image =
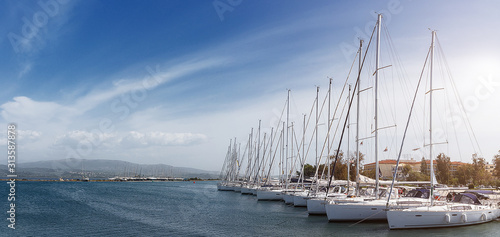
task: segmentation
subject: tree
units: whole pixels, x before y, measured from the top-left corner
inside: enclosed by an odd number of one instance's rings
[[[375,170],[364,170],[361,174],[369,178],[375,179],[376,174]]]
[[[332,161],[330,170],[332,171],[335,179],[339,179],[346,180],[347,178],[347,163],[345,159],[344,161],[344,155],[343,151],[338,152],[338,156],[337,163],[335,164],[334,163],[336,159],[335,155],[331,155],[330,158],[331,162]],[[335,150],[334,153],[337,153],[337,150]],[[334,167],[335,166],[335,170],[333,169]]]
[[[420,164],[420,172],[425,175],[429,175],[428,166],[426,161],[425,158],[422,158],[422,160]]]
[[[486,166],[486,162],[484,158],[481,158],[476,155],[478,154],[473,154],[472,157],[472,162],[473,160],[472,167],[473,167],[472,172],[472,178],[474,185],[484,185],[488,183],[490,179],[490,175],[487,172],[485,168]]]
[[[411,166],[407,164],[403,166],[401,172],[404,178],[407,179],[409,174],[412,170]]]
[[[355,157],[353,157],[353,161],[350,165],[350,180],[352,181],[356,181],[356,169],[357,163],[355,159]],[[360,171],[361,173],[361,168],[364,160],[364,156],[365,156],[363,153],[359,152],[359,157]]]
[[[410,171],[408,174],[407,181],[429,181],[430,177],[423,174],[424,173],[418,172]]]
[[[458,183],[464,185],[466,185],[472,182],[472,170],[473,168],[471,164],[465,164],[459,166],[456,171],[455,176],[458,180]]]
[[[316,171],[316,167],[309,164],[305,164],[304,167],[304,178],[308,178],[309,177],[314,176],[314,175]],[[300,171],[297,171],[297,175],[300,175]]]
[[[439,183],[446,184],[448,184],[450,179],[450,172],[451,164],[450,157],[446,156],[444,153],[440,153],[437,158],[436,161],[436,177]]]
[[[499,149],[498,154],[495,155],[493,159],[493,163],[495,167],[494,170],[494,175],[496,178],[500,178],[500,151]]]

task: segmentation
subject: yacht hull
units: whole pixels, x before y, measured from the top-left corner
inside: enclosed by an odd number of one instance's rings
[[[225,185],[219,185],[218,183],[217,188],[219,191],[233,191],[233,188]]]
[[[241,194],[250,194],[251,196],[252,192],[251,188],[246,187],[242,187],[241,190]]]
[[[269,201],[276,201],[283,200],[282,190],[257,190],[257,199],[260,201],[268,200]]]
[[[293,203],[295,207],[307,207],[307,199],[308,199],[307,195],[303,195],[302,193],[299,193],[293,196]]]
[[[341,203],[339,204],[329,204],[325,206],[327,217],[328,215],[328,221],[357,221],[361,220],[378,221],[382,221],[387,220],[386,209],[386,204],[373,204],[351,203]]]
[[[328,203],[328,200],[325,200],[324,196],[323,198],[312,198],[307,200],[307,208],[309,215],[326,215],[326,211],[325,204]]]
[[[460,210],[441,209],[430,207],[425,210],[422,208],[414,210],[391,210],[387,212],[387,217],[390,229],[400,229],[423,228],[430,228],[447,227],[473,225],[491,221],[499,217],[500,211],[499,209]]]
[[[292,204],[293,206],[294,200],[293,195],[289,193],[284,193],[283,195],[283,199],[286,205],[287,204]]]
[[[233,191],[237,192],[241,192],[242,187],[240,186],[234,186]]]

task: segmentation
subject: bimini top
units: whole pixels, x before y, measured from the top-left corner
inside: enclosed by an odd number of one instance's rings
[[[405,196],[408,197],[427,198],[429,197],[430,191],[428,189],[424,189],[418,188],[420,189],[414,189],[408,192],[409,193]]]
[[[490,190],[468,190],[464,192],[470,193],[474,193],[487,194],[497,194],[494,191]]]
[[[471,204],[480,205],[481,203],[476,195],[472,193],[467,193],[463,192],[465,193],[457,193],[454,197],[452,201],[452,202],[459,203]]]

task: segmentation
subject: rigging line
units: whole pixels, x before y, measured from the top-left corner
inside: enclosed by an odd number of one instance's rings
[[[283,122],[282,120],[284,113],[284,112],[287,107],[288,100],[287,100],[284,105],[279,119],[276,126],[276,128],[277,132],[280,127],[280,123]],[[278,134],[274,134],[273,140],[274,139],[275,139],[277,135]]]
[[[383,24],[385,31],[384,31],[388,40],[386,40],[387,43],[389,47],[390,56],[392,56],[392,60],[394,60],[396,65],[398,65],[402,62],[398,61],[397,55],[395,49],[392,44],[393,44],[390,34],[386,26],[384,21]],[[396,94],[395,87],[396,81],[393,80],[392,86],[393,106],[394,115],[393,119],[396,124],[397,111],[396,106]],[[397,67],[393,70],[391,70],[392,73],[391,78],[397,78],[401,77],[398,72]],[[396,73],[398,77],[395,77],[394,73]]]
[[[322,157],[325,150],[325,148],[327,144],[327,139],[324,140],[326,141],[324,141],[320,155],[320,157]],[[330,123],[330,124],[329,128],[327,132],[327,136],[331,135],[330,134],[330,130],[333,123]],[[336,133],[336,131],[331,142],[331,144],[332,146],[335,139]],[[345,103],[344,106],[341,111],[342,111],[341,115],[340,116],[342,117],[345,106]],[[343,101],[339,99],[338,103],[336,104],[340,104],[341,101]],[[327,157],[327,161],[325,162],[329,163],[328,160],[329,162],[329,157]],[[329,153],[328,155],[330,155]]]
[[[241,164],[242,162],[243,164],[243,160],[245,160],[246,155],[247,149],[249,146],[248,142],[247,142],[245,147],[244,150],[242,157],[243,157]],[[242,177],[246,177],[248,169],[247,167],[245,170],[244,176]],[[247,160],[247,164],[248,162],[248,158],[246,160]],[[248,164],[247,165],[248,168]]]
[[[458,143],[459,139],[458,141],[458,136],[456,135],[458,135],[457,131],[456,126],[452,126],[454,131],[455,140],[458,151],[459,156],[461,161],[463,161],[462,153],[460,147]],[[451,109],[451,103],[449,99],[447,99],[449,109],[450,107]],[[450,113],[451,115],[451,110]]]
[[[469,128],[475,141],[480,154],[482,154],[482,151],[477,140],[477,138],[471,124],[469,119],[465,111],[465,107],[462,100],[461,99],[458,95],[458,91],[454,82],[453,76],[451,75],[451,71],[449,68],[449,64],[448,64],[446,59],[444,56],[444,52],[440,44],[439,40],[436,35],[436,40],[438,45],[438,49],[439,51],[443,56],[443,60],[446,66],[452,86],[453,89],[455,93],[455,95],[461,106],[462,111],[467,122],[467,125],[469,125]],[[466,129],[469,134],[469,138],[471,139],[471,143],[473,143],[471,137],[466,125]]]
[[[321,107],[318,117],[318,121],[320,117],[321,118],[322,113],[325,106],[325,104],[328,98],[328,94],[326,94]]]
[[[401,142],[401,144],[397,161],[395,169],[397,171],[399,166],[401,156],[403,149],[405,139],[408,128],[410,122],[411,116],[417,96],[417,95],[420,85],[425,69],[425,67],[431,51],[431,49],[429,49],[419,80],[417,86],[413,99],[413,101],[409,112],[407,121],[403,135]],[[397,173],[398,172],[394,172],[392,181],[390,189],[388,195],[387,204],[386,202],[386,207],[388,207],[392,192],[394,184],[397,174]]]
[[[317,129],[313,129],[310,140],[309,141],[307,150],[304,156],[304,166],[305,164],[306,156],[307,158],[312,145],[312,140],[314,139],[315,135]],[[306,128],[308,126],[310,119],[311,118],[313,113],[312,113],[315,106],[317,102],[318,102],[316,98],[315,99],[313,105],[311,106],[311,110],[309,114],[309,118],[308,119]],[[309,187],[310,189],[313,187]]]
[[[445,119],[447,114],[448,115],[451,114],[451,107],[450,98],[451,96],[448,89],[446,89],[445,91],[444,89],[445,100],[445,109],[444,114],[445,112]],[[452,126],[456,141],[455,139],[455,141],[459,151],[460,160],[462,160],[462,155],[459,147],[458,146],[458,142],[457,138],[456,129],[454,126]],[[451,131],[449,131],[450,129],[448,125],[449,125],[447,121],[445,121],[445,129],[447,132],[447,140],[451,135]],[[447,145],[447,154],[450,154],[450,146],[448,142]],[[449,88],[449,84],[445,82],[445,88]],[[448,106],[446,106],[447,103]]]
[[[260,166],[262,161],[259,161],[257,154],[258,152],[257,153],[258,146],[257,139],[254,139],[253,142],[253,149],[252,158],[254,159],[254,163],[252,167],[252,169],[251,176],[254,177],[254,182],[255,182],[260,171]],[[266,160],[264,156],[262,160]]]
[[[299,160],[301,164],[301,166],[303,165],[302,158],[300,154],[301,147],[299,145],[297,141],[296,133],[294,131],[292,135],[292,140],[295,140],[296,148],[295,148],[297,151],[297,156],[295,160],[293,166],[295,167],[293,168],[298,168],[295,164],[297,160]]]
[[[312,104],[308,119],[306,125],[304,129],[307,131],[308,126],[309,128],[309,123],[312,116],[312,112],[313,112],[316,101],[316,99],[315,97],[313,104]]]
[[[320,111],[318,115],[318,121],[321,116],[324,108],[324,106],[327,100],[328,96],[329,95],[326,95],[322,105]],[[320,154],[317,165],[317,170],[318,170],[320,165],[319,165],[321,162],[321,156]],[[318,132],[318,125],[320,124],[316,124],[316,133],[320,134]],[[323,175],[325,173],[322,173],[322,177]]]
[[[276,155],[277,151],[280,150],[279,147],[280,149],[279,145],[282,138],[282,134],[283,132],[281,131],[279,136],[278,141],[276,144],[276,148],[272,157],[272,160],[270,160],[269,165],[269,170],[266,179],[266,183],[270,183],[270,175],[272,168]],[[279,131],[275,132],[278,133],[278,132]],[[271,148],[272,150],[272,147]],[[280,173],[281,175],[281,172]]]
[[[425,147],[426,145],[426,124],[428,124],[430,122],[426,120],[429,119],[425,116],[425,112],[427,109],[427,96],[424,95],[423,98],[424,102],[422,114],[423,119],[422,122],[423,122],[422,127],[422,132],[421,132],[423,144],[422,143],[422,147]],[[430,89],[429,80],[430,71],[427,67],[426,69],[426,73],[425,88],[427,89],[428,85]],[[429,46],[429,51],[431,48],[431,46]],[[431,157],[428,158],[431,159]],[[426,153],[425,155],[427,155]]]
[[[331,142],[329,146],[333,146],[334,141],[336,137],[338,129],[340,125],[340,123],[337,123],[337,126]],[[322,157],[326,146],[327,146],[327,139],[325,139],[325,140],[322,147],[321,153],[321,157]],[[329,127],[327,132],[327,136],[329,136],[331,131],[331,127],[333,126],[333,122],[329,124]],[[345,107],[347,102],[345,102],[344,105],[340,111],[342,111],[340,115],[340,117],[342,117],[345,110]],[[336,110],[334,114],[334,118],[336,114],[338,106],[341,104],[341,98],[339,98],[339,100],[337,103]],[[329,163],[329,155],[331,154],[328,154],[327,160],[325,164]],[[347,82],[350,76],[350,73],[346,79],[346,83]],[[357,57],[356,55],[354,62],[356,61]]]
[[[446,128],[446,123],[443,118],[445,118],[444,114],[443,116],[441,110],[437,110],[436,113],[437,111],[438,116],[437,116],[446,136],[447,138],[448,136],[448,131],[444,128]],[[437,59],[438,65],[441,70],[439,70],[440,74],[441,74],[441,78],[445,78],[444,72],[443,68],[444,68],[442,60],[442,55],[437,54],[438,61]],[[444,90],[445,94],[445,97],[446,95],[446,90]],[[436,89],[433,90],[437,90],[437,87]],[[446,101],[446,97],[445,98]],[[446,86],[446,83],[445,84]]]
[[[353,91],[353,95],[351,98],[344,123],[344,124],[339,142],[338,148],[336,152],[334,165],[332,171],[333,169],[333,174],[334,173],[339,154],[341,143],[342,145],[342,140],[345,130],[346,126],[349,116],[350,109],[355,96],[356,90],[360,80],[360,75],[361,73],[359,71],[358,75]],[[367,53],[372,41],[374,33],[375,33],[376,27],[374,27],[374,28],[367,47],[365,52],[365,56],[364,57],[360,68],[363,68]],[[333,176],[334,175],[330,176],[330,179],[328,184],[326,193],[328,193],[331,183]]]
[[[262,166],[263,173],[264,171],[264,164],[266,164],[269,159],[270,158],[266,158],[266,154],[268,146],[269,146],[269,142],[271,142],[271,140],[270,138],[267,144],[266,141],[266,133],[264,133],[263,142],[264,145],[263,148],[262,160],[260,164],[259,165],[258,172],[260,171],[260,166]],[[256,176],[258,176],[260,174],[258,173],[257,172]],[[262,175],[259,176],[262,177]]]
[[[294,110],[298,112],[299,110],[295,100],[294,96],[292,92],[292,90],[289,92],[291,92],[290,95],[290,101],[292,102],[293,108],[296,109]]]
[[[312,145],[312,141],[314,138],[317,129],[314,129],[312,130],[311,139],[309,140],[308,147],[306,154],[308,154],[310,149]],[[309,124],[309,121],[312,116],[312,112],[314,108],[314,107],[318,101],[315,99],[313,104],[311,108],[310,116],[309,116],[307,124]]]
[[[333,118],[335,118],[338,110],[338,107],[340,103],[342,96],[344,93],[347,86],[350,75],[355,64],[358,56],[358,54],[357,53],[351,65],[351,66],[348,74],[343,86],[340,96],[333,114]],[[325,146],[325,144],[323,144],[323,146],[318,164],[317,170],[315,174],[315,177],[317,177],[319,169],[319,163],[321,163],[321,158],[323,154]],[[332,122],[331,124],[329,120],[328,122],[329,126],[328,125],[327,136],[329,136],[332,124],[334,123]],[[332,145],[335,138],[335,134],[334,137],[332,140]],[[325,97],[325,100],[323,104],[325,103],[327,97]],[[323,111],[323,106],[322,109]]]
[[[360,52],[358,53],[357,53],[352,63],[348,74],[345,80],[340,96],[333,114],[333,115],[332,119],[336,117],[339,106],[342,100],[341,101],[342,96],[344,93],[346,88],[353,68],[355,64],[357,59],[361,54],[361,52]],[[332,146],[336,136],[338,129],[340,123],[337,123],[337,126],[330,145]],[[332,122],[328,121],[329,127],[328,125],[327,136],[330,136],[331,128],[333,125],[333,120]],[[322,150],[320,154],[320,162],[323,155],[324,151],[327,142],[325,138],[325,142],[323,145]],[[344,106],[341,111],[342,111],[340,117],[342,117],[344,111],[345,105],[344,103]],[[329,163],[329,157],[327,157],[327,163]],[[317,168],[319,169],[319,164]],[[329,153],[328,156],[330,155]]]
[[[314,109],[315,105],[317,101],[315,97],[313,104],[312,104],[308,119],[304,129],[304,132],[307,131],[308,126],[309,128],[309,123],[313,113],[312,113]],[[315,130],[313,130],[313,134],[311,135],[311,139],[308,144],[307,152],[305,153],[303,158],[304,160],[303,165],[305,165],[306,157],[307,157],[311,147],[312,143],[312,139],[313,139],[315,134]],[[301,140],[301,146],[303,145]],[[305,133],[302,135],[305,136]],[[302,140],[305,142],[305,139]]]
[[[403,93],[405,93],[409,95],[408,90],[408,86],[406,77],[405,79],[406,71],[403,65],[402,61],[394,48],[394,44],[391,36],[384,22],[383,21],[383,25],[385,30],[386,35],[391,54],[395,61],[397,66],[395,71],[398,77],[398,78],[402,78],[402,80],[398,80],[399,83],[405,85],[401,87],[407,90],[403,90]],[[406,96],[403,96],[404,99],[407,106],[409,105],[409,101],[407,100]],[[393,95],[394,97],[394,102],[395,100],[395,92]],[[399,69],[401,70],[396,70]],[[394,91],[394,86],[393,89]]]
[[[331,154],[328,154],[326,159],[324,168],[323,169],[323,174],[327,167],[326,165],[330,165],[330,159],[329,155]],[[330,144],[332,147],[334,142],[334,141],[337,134],[338,128],[340,123],[337,123],[337,127],[332,140]],[[347,97],[343,107],[341,111],[342,111],[340,118],[341,117],[342,117],[344,110],[345,112],[345,107],[348,103],[349,101]],[[325,141],[323,145],[323,148],[321,152],[321,157],[323,153],[326,146],[328,142],[326,138]],[[328,136],[330,131],[330,129],[328,132]],[[342,100],[339,100],[339,104],[340,102]],[[330,174],[333,175],[333,174],[334,173]]]
[[[342,123],[338,122],[335,131],[333,135],[333,138],[329,145],[331,146],[329,147],[333,147],[333,146],[335,139],[337,136],[338,131],[341,124]],[[346,100],[344,103],[344,104],[341,111],[343,112],[340,115],[340,117],[343,117],[345,110],[346,106],[349,104],[349,100]],[[340,103],[340,100],[339,101]]]
[[[392,83],[391,84],[393,91],[392,95],[393,95],[394,108],[391,110],[389,110],[395,123],[396,123],[396,112],[397,112],[395,108],[395,99],[394,86],[395,82],[394,80],[394,76],[390,78],[392,79]],[[394,54],[394,48],[389,44],[392,43],[387,40],[384,40],[385,44],[389,49],[389,56],[390,60],[392,58],[396,63],[396,60]],[[384,22],[382,22],[383,27],[384,31],[384,35],[388,38],[389,38],[389,33],[386,26]],[[390,64],[392,65],[390,65],[383,67],[379,68],[381,69],[389,67],[394,65]],[[385,90],[387,91],[391,88],[386,88],[390,86],[388,86],[386,84]],[[385,74],[382,70],[382,72],[385,77]],[[393,72],[394,72],[394,70],[390,70]],[[388,95],[390,94],[386,92]],[[385,111],[386,113],[388,112],[386,111]]]
[[[266,141],[264,140],[263,140],[264,148],[263,152],[264,154],[261,160],[257,159],[260,157],[256,155],[261,153],[259,151],[258,142],[256,141],[254,141],[255,148],[258,150],[255,152],[256,156],[255,165],[257,166],[255,170],[254,178],[254,182],[257,182],[257,184],[260,184],[261,178],[263,177],[265,170],[264,164],[266,164],[269,158],[266,158],[265,153],[267,151],[268,145],[266,145]],[[274,129],[275,128],[271,128],[271,136],[268,142],[272,144],[273,139],[272,137],[272,133]],[[261,173],[261,169],[262,167],[262,171]]]

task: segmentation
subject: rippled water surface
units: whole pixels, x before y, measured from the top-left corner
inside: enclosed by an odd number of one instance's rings
[[[0,236],[406,236],[500,236],[500,221],[466,227],[420,230],[388,230],[387,223],[328,223],[325,216],[308,216],[306,209],[287,206],[280,202],[257,201],[255,196],[242,195],[238,193],[216,191],[216,182],[119,182],[18,182],[16,188],[16,230],[7,229],[6,213],[8,204],[5,196],[3,203],[4,222]],[[7,185],[2,185],[5,194],[8,194]]]

